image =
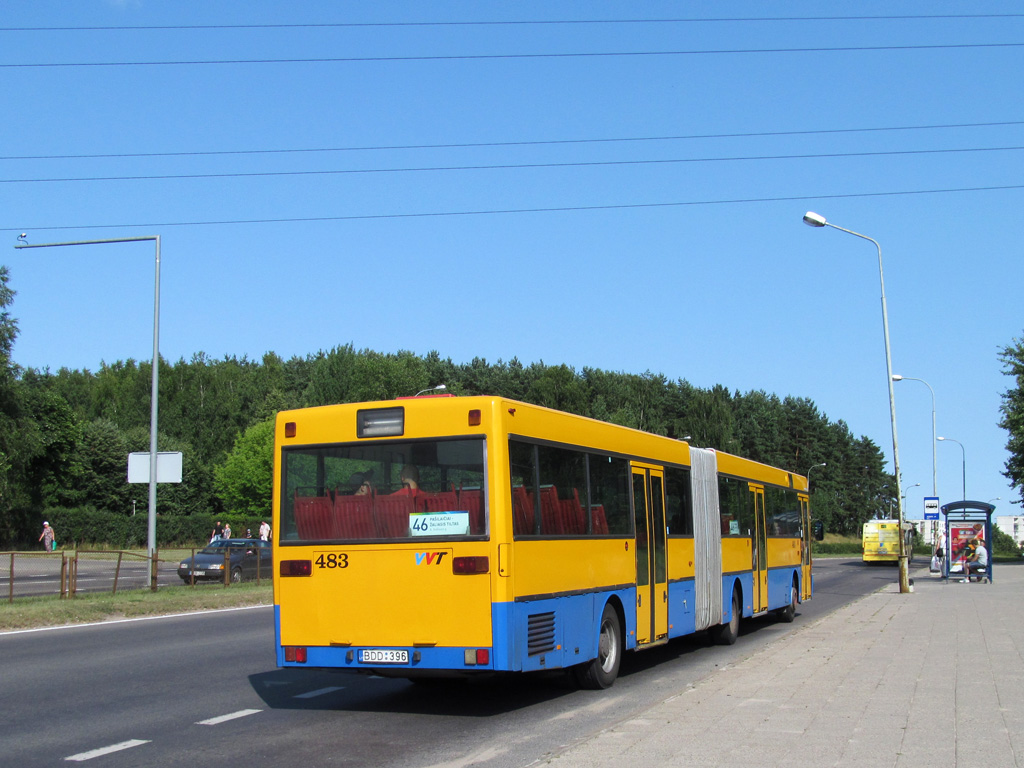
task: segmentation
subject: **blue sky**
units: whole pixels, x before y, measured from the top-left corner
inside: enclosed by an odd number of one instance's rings
[[[160,234],[162,240],[161,354],[172,362],[194,354],[299,357],[344,343],[380,351],[437,352],[460,363],[478,357],[662,374],[694,384],[811,398],[825,414],[892,453],[876,249],[868,241],[800,222],[807,209],[882,243],[894,372],[927,381],[935,390],[938,434],[958,440],[938,444],[938,493],[943,503],[968,495],[1011,513],[999,396],[1014,382],[1001,373],[998,351],[1024,334],[1019,295],[1024,113],[1018,91],[1024,60],[1024,13],[1016,2],[646,3],[518,2],[123,2],[39,0],[5,6],[0,23],[0,95],[6,108],[0,139],[0,225],[11,246],[0,261],[9,267],[20,331],[14,358],[22,366],[87,368],[152,354],[153,244],[14,251],[18,233],[36,243]],[[918,517],[932,485],[931,396],[923,383],[902,381],[895,388],[907,516]]]

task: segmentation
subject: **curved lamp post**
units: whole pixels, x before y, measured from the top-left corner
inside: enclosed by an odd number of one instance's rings
[[[828,466],[825,462],[824,462],[810,466],[805,475],[807,482],[808,506],[808,512],[809,514],[811,509],[810,505],[811,491],[810,479],[811,471],[816,468]]]
[[[937,487],[937,455],[936,410],[934,390],[929,383],[922,379],[894,374],[892,380],[898,382],[898,381],[907,380],[917,381],[926,385],[931,393],[932,405],[932,435],[933,481],[933,496],[938,496]]]
[[[885,293],[882,257],[880,244],[872,238],[854,231],[829,223],[824,217],[809,210],[803,217],[803,221],[810,227],[830,227],[868,241],[874,244],[877,250],[881,291],[881,301],[889,399],[893,448],[893,461],[899,524],[901,533],[904,519],[902,503],[901,483],[895,405],[886,298]],[[901,594],[910,592],[907,555],[901,534],[899,557],[899,581]]]
[[[904,503],[904,507],[905,507],[908,494],[910,489],[914,487],[918,487],[922,484],[916,483],[904,489],[903,499]]]
[[[155,284],[151,397],[148,523],[148,553],[151,560],[151,588],[156,590],[156,567],[153,561],[156,545],[157,438],[159,377],[159,325],[160,303],[160,235],[38,244],[28,244],[23,233],[15,247],[16,249],[61,247],[150,241],[155,243]]]
[[[823,462],[822,463],[816,464],[810,467],[807,471],[806,475],[808,486],[808,494],[810,491],[810,474],[813,469],[827,466],[827,463]]]
[[[937,441],[947,441],[956,443],[960,446],[962,453],[962,481],[963,485],[962,490],[963,496],[963,500],[966,500],[966,471],[965,450],[963,444],[959,441],[951,438],[939,436],[941,437],[937,437]]]
[[[415,398],[428,392],[441,391],[446,390],[446,384],[441,384],[434,387],[428,388],[416,393]]]

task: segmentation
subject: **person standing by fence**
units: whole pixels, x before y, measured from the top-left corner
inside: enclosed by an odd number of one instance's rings
[[[55,535],[53,529],[46,520],[43,524],[43,530],[38,540],[43,542],[44,550],[50,552],[55,549],[54,545]]]

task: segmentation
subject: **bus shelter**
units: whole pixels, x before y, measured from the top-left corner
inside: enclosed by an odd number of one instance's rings
[[[985,574],[991,583],[993,576],[992,516],[995,506],[987,502],[965,500],[947,503],[941,507],[944,521],[946,546],[943,568],[943,578],[948,579],[951,573],[955,576],[962,574],[964,580],[968,579],[968,563],[973,557],[979,543],[983,543],[988,553],[988,560]]]

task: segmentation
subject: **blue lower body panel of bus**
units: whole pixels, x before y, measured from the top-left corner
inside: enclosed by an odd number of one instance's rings
[[[624,641],[627,648],[635,647],[635,614],[622,609],[636,604],[635,588],[567,595],[494,604],[492,608],[496,660],[508,659],[508,666],[500,668],[517,671],[536,671],[569,667],[596,658],[600,622],[606,604],[612,600],[620,615],[624,614],[625,632]]]

